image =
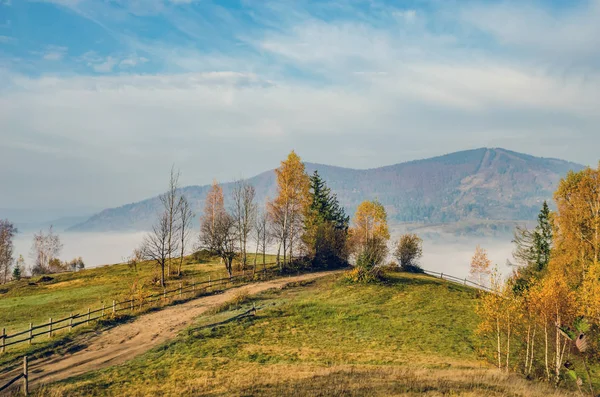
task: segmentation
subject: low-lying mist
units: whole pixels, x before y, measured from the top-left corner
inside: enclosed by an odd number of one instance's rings
[[[437,239],[436,240],[424,239],[423,256],[421,264],[424,269],[445,273],[459,277],[468,277],[470,261],[475,249],[478,244],[487,250],[490,258],[494,264],[497,264],[502,273],[508,274],[510,270],[506,265],[506,261],[511,258],[512,246],[509,238],[463,238],[459,240],[449,241]],[[120,263],[132,253],[133,249],[139,247],[145,234],[144,232],[130,232],[126,233],[61,233],[60,237],[64,247],[60,256],[61,260],[69,260],[81,256],[88,268],[110,264]],[[33,233],[24,233],[17,236],[15,240],[15,258],[20,254],[25,258],[28,268],[34,261],[30,256]]]

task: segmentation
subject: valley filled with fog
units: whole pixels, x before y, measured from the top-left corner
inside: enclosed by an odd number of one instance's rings
[[[497,264],[502,273],[506,274],[511,271],[506,265],[506,261],[511,258],[512,247],[510,237],[498,238],[470,238],[464,237],[459,240],[428,239],[424,237],[423,252],[421,264],[424,269],[446,273],[460,277],[464,277],[468,275],[471,258],[478,244],[487,250],[492,263]],[[66,261],[81,256],[88,268],[123,262],[132,252],[135,248],[139,247],[144,237],[145,232],[94,233],[90,232],[80,233],[64,232],[59,234],[64,247],[59,259]],[[33,261],[30,255],[33,233],[20,233],[15,240],[15,258],[22,254],[29,268]],[[390,251],[394,242],[390,241]]]

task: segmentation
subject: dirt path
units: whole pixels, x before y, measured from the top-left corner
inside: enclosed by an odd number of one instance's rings
[[[143,315],[130,322],[97,334],[86,341],[86,346],[81,350],[65,356],[53,356],[40,360],[35,361],[30,364],[30,385],[35,386],[65,379],[91,371],[123,363],[174,337],[183,329],[191,324],[194,319],[208,310],[229,300],[240,290],[244,290],[251,295],[275,288],[280,288],[291,282],[316,279],[337,272],[333,271],[303,275],[250,284],[230,289],[221,294],[203,297],[181,304],[168,307],[156,312]],[[0,376],[0,384],[2,384],[5,376],[9,379],[9,374]]]

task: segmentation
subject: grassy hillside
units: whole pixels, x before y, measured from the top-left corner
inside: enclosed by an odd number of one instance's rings
[[[93,373],[39,390],[40,395],[69,396],[105,395],[122,396],[204,395],[209,396],[353,395],[502,396],[551,396],[566,395],[493,369],[478,357],[479,343],[472,331],[479,320],[473,310],[477,300],[477,291],[423,276],[395,274],[386,285],[349,285],[340,277],[330,277],[305,285],[291,286],[283,290],[268,292],[252,299],[240,299],[243,303],[234,310],[200,317],[196,324],[172,342],[151,351],[124,365]],[[256,316],[228,322],[231,317],[248,309],[253,303],[260,308]]]
[[[309,174],[317,170],[351,215],[362,200],[376,198],[385,205],[391,222],[443,223],[470,220],[522,220],[535,219],[543,200],[550,200],[559,180],[570,170],[579,170],[584,166],[559,160],[534,157],[501,149],[487,149],[483,148],[454,153],[433,158],[366,170],[359,170],[307,163],[306,170]],[[161,201],[155,197],[140,202],[105,210],[73,228],[78,231],[145,230],[151,226]],[[247,180],[255,187],[259,203],[275,195],[275,175],[272,170]],[[209,186],[191,186],[182,189],[197,213],[201,213]],[[234,184],[225,182],[222,186],[227,201]]]
[[[5,327],[8,334],[26,329],[32,321],[34,325],[47,322],[50,316],[57,319],[69,316],[72,313],[85,313],[88,307],[99,308],[104,304],[111,305],[113,299],[120,300],[130,299],[133,285],[149,293],[162,291],[161,287],[151,281],[158,276],[159,269],[152,263],[147,262],[138,264],[137,270],[125,264],[110,265],[81,271],[50,275],[51,281],[40,281],[41,277],[13,282],[0,286],[0,328]],[[177,287],[180,282],[187,283],[206,280],[210,276],[214,279],[226,277],[225,267],[217,261],[196,261],[187,256],[184,263],[182,277],[167,280],[168,288]],[[272,258],[268,256],[267,261],[271,262]]]

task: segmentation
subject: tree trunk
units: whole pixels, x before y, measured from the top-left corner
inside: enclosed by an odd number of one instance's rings
[[[498,368],[500,369],[502,368],[501,359],[501,341],[500,322],[500,318],[498,314],[496,318],[497,332],[497,344],[498,364]]]
[[[548,359],[548,339],[547,320],[544,325],[545,347],[545,364],[546,370],[547,380],[550,381],[549,360]]]

